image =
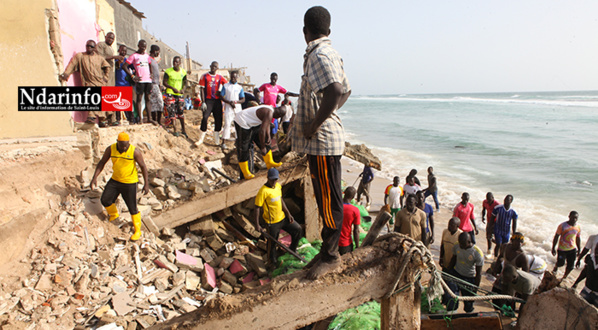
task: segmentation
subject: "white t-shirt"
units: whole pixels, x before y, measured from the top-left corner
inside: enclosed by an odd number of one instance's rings
[[[241,92],[243,91],[243,87],[237,83],[233,84],[229,82],[223,85],[221,93],[226,101],[239,101],[241,97]],[[224,105],[224,111],[228,112],[229,111],[234,110],[234,113],[240,112],[242,109],[241,104],[237,103],[234,109],[231,105],[227,103],[223,103]]]
[[[283,105],[282,108],[286,110],[285,115],[283,116],[281,121],[284,123],[285,122],[289,122],[293,115],[293,109],[291,105]]]
[[[400,186],[394,187],[393,185],[393,187],[389,189],[388,194],[389,204],[391,208],[396,209],[400,208],[400,195],[401,197],[403,191],[402,190]]]
[[[415,195],[418,191],[422,190],[420,186],[416,184],[415,184],[412,186],[408,184],[405,184],[403,187],[404,194],[407,195]]]
[[[595,251],[596,244],[598,243],[598,234],[594,235],[590,235],[584,247],[586,249],[589,251],[589,255],[594,255]]]
[[[262,120],[258,118],[256,111],[260,108],[267,107],[273,112],[274,110],[272,106],[264,105],[260,105],[258,106],[250,107],[245,109],[241,111],[236,114],[234,120],[241,128],[246,129],[250,129],[256,126],[261,126]]]

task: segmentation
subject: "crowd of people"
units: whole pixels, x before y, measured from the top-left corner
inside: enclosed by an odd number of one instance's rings
[[[371,204],[370,189],[374,174],[370,166],[364,167],[358,189],[351,187],[341,192],[341,157],[345,147],[342,123],[337,112],[351,95],[351,88],[344,71],[342,58],[330,44],[330,14],[324,7],[311,7],[305,14],[303,33],[307,44],[300,94],[292,93],[277,84],[278,74],[272,73],[269,82],[251,91],[246,91],[238,85],[238,72],[231,72],[229,81],[217,73],[219,67],[216,61],[210,63],[210,71],[200,78],[201,96],[195,95],[193,102],[201,108],[203,113],[199,143],[203,143],[208,127],[209,115],[214,117],[214,142],[220,146],[221,137],[229,140],[234,125],[240,172],[244,179],[252,179],[253,144],[258,147],[268,168],[267,181],[256,197],[255,227],[261,231],[260,220],[264,221],[271,236],[277,237],[282,228],[292,235],[291,250],[296,249],[301,230],[286,207],[282,198],[277,168],[281,165],[272,159],[271,138],[281,124],[284,133],[289,133],[292,149],[307,156],[316,200],[323,227],[321,232],[322,244],[321,250],[306,267],[308,279],[316,279],[340,266],[339,256],[359,246],[358,238],[360,219],[357,208],[349,202],[356,196],[358,201],[365,196],[367,209]],[[129,124],[142,122],[143,118],[157,126],[161,122],[165,99],[174,99],[175,109],[169,116],[180,120],[182,134],[186,136],[183,108],[192,103],[182,92],[187,81],[187,72],[181,66],[181,57],[174,57],[171,69],[166,69],[161,81],[158,66],[160,47],[152,44],[148,55],[145,40],[140,40],[135,53],[127,56],[127,48],[121,44],[117,56],[112,53],[113,33],[107,33],[105,42],[97,44],[92,40],[87,41],[86,50],[73,58],[59,79],[66,80],[74,71],[79,71],[84,86],[134,86],[137,117],[130,112],[124,113]],[[533,293],[538,286],[546,268],[546,262],[523,251],[524,234],[517,232],[518,213],[512,208],[513,196],[507,195],[501,204],[495,200],[492,193],[488,193],[482,205],[482,222],[486,223],[487,257],[496,258],[490,271],[498,276],[493,289],[507,294],[518,294],[522,299]],[[445,273],[451,275],[451,288],[465,296],[474,294],[480,283],[485,256],[475,241],[479,232],[475,219],[474,206],[469,201],[469,194],[464,192],[442,234],[439,263]],[[406,177],[401,187],[398,175],[385,190],[384,200],[392,216],[390,223],[394,230],[430,246],[434,241],[434,211],[439,212],[438,189],[434,169],[428,167],[428,187],[422,188],[415,169]],[[585,299],[598,306],[597,235],[591,236],[582,252],[577,212],[571,211],[568,221],[559,225],[554,236],[552,254],[558,256],[553,272],[565,265],[564,280],[586,254],[585,267],[574,286],[586,278],[586,285],[582,291]],[[115,172],[101,199],[112,220],[118,216],[113,203],[119,193],[132,202],[135,198],[131,188],[136,182],[132,175],[123,175],[125,170],[140,164],[147,185],[147,172],[141,156],[128,142],[128,136],[124,132],[114,145],[107,148],[92,181],[93,185],[108,159],[112,159]],[[119,113],[91,113],[87,121],[99,121],[100,126],[120,124]],[[134,224],[140,223],[135,203],[127,202]],[[289,97],[299,97],[296,114],[293,113]],[[457,309],[455,301],[446,298],[447,309]],[[140,230],[136,224],[132,240],[140,239]],[[473,303],[466,302],[465,312],[473,311]],[[430,195],[433,199],[435,208],[425,201]],[[145,102],[145,117],[141,108],[143,98]],[[270,258],[275,258],[275,250],[271,249]],[[460,281],[471,286],[456,285]]]
[[[443,230],[440,245],[440,255],[438,263],[447,277],[447,282],[456,295],[470,296],[476,293],[481,281],[482,269],[485,258],[493,261],[487,272],[496,277],[492,287],[494,293],[514,295],[524,300],[539,287],[547,268],[547,262],[540,257],[527,252],[522,248],[526,238],[522,232],[517,231],[517,223],[519,216],[512,206],[514,198],[510,194],[505,196],[502,203],[496,200],[492,192],[488,192],[481,206],[481,219],[485,226],[487,246],[486,256],[476,243],[476,237],[479,233],[473,205],[470,201],[470,193],[462,192],[461,201],[452,208],[452,216],[448,222],[447,228]],[[427,246],[434,242],[434,207],[426,202],[426,197],[432,196],[438,212],[439,207],[437,181],[432,168],[428,167],[428,187],[422,188],[418,178],[416,169],[412,169],[402,185],[399,176],[395,176],[392,183],[388,185],[384,191],[384,204],[388,206],[391,217],[389,223],[394,231],[399,232],[421,242]],[[575,266],[579,267],[584,256],[586,265],[573,287],[586,278],[586,285],[580,294],[588,301],[598,307],[596,252],[598,241],[598,235],[591,235],[581,251],[580,227],[577,223],[579,215],[577,211],[571,211],[567,220],[557,226],[553,240],[551,253],[558,258],[551,272],[556,276],[558,269],[565,265],[565,271],[559,282],[567,278]],[[361,179],[358,190],[365,196],[365,204],[368,208],[370,204],[369,188],[374,176],[371,167],[366,165],[360,175]],[[446,293],[443,299],[448,311],[457,310],[458,304]],[[513,302],[496,300],[494,305],[501,306],[505,304],[514,308]],[[464,312],[472,312],[474,307],[472,302],[465,302]],[[361,203],[361,196],[358,195],[356,201]]]

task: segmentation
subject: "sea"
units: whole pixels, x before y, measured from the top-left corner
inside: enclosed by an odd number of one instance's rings
[[[462,192],[468,192],[475,207],[478,228],[486,228],[480,221],[482,202],[487,192],[492,192],[500,203],[508,193],[514,196],[513,208],[519,213],[518,228],[527,238],[525,250],[554,262],[550,251],[557,224],[567,221],[570,210],[578,210],[583,244],[589,235],[598,233],[598,91],[576,91],[572,92],[549,92],[395,95],[352,96],[339,111],[345,129],[347,140],[352,143],[365,143],[382,161],[383,169],[375,175],[391,180],[394,175],[401,176],[401,185],[410,169],[417,169],[422,185],[426,188],[427,166],[433,166],[438,182],[441,207],[452,207],[459,202]],[[480,239],[485,239],[481,231]],[[426,201],[433,204],[432,198]]]

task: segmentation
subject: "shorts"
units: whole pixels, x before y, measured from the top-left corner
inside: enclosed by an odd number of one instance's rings
[[[162,112],[163,110],[164,104],[162,96],[159,85],[157,84],[152,84],[152,88],[149,99],[150,100],[151,112]]]
[[[344,255],[344,254],[352,252],[354,249],[354,247],[352,243],[351,245],[345,246],[339,246],[339,253],[340,255]]]
[[[152,90],[153,83],[149,82],[137,82],[135,85],[135,90],[138,95],[145,94],[150,95],[150,94]]]
[[[389,209],[391,210],[390,214],[391,214],[390,224],[394,224],[394,220],[396,215],[400,210],[400,208],[393,208]]]
[[[167,94],[167,97],[171,97],[174,98],[174,103],[170,109],[169,107],[169,111],[174,110],[173,113],[169,113],[169,117],[184,118],[184,108],[183,110],[184,102],[182,96],[170,94]]]
[[[510,238],[510,232],[506,233],[502,233],[494,232],[495,242],[498,245],[505,244],[509,242]]]
[[[577,254],[576,249],[573,249],[568,251],[564,251],[558,250],[557,253],[557,262],[555,266],[560,267],[564,265],[566,260],[566,269],[571,271],[574,267],[575,262]]]

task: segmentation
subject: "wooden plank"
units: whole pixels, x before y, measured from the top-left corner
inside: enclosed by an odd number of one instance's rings
[[[361,246],[367,246],[372,244],[378,236],[381,230],[386,224],[391,217],[391,215],[387,212],[385,207],[383,207],[378,214],[375,220],[363,241]]]
[[[308,176],[307,174],[303,179],[304,195],[304,204],[305,230],[305,235],[307,240],[311,242],[315,240],[321,240],[321,234],[320,234],[322,226],[321,222],[319,219],[319,212],[316,200],[312,182],[311,177],[309,174],[309,169],[307,169]]]
[[[265,170],[250,180],[242,180],[236,183],[211,192],[197,199],[186,202],[172,209],[166,211],[157,216],[153,219],[156,226],[160,229],[165,227],[174,228],[210,214],[217,212],[254,197],[262,186],[267,180]],[[280,169],[280,177],[279,182],[284,183],[292,182],[305,176],[307,167],[306,164],[297,164],[284,169]]]
[[[403,249],[404,236],[398,234],[377,242],[372,246],[361,248],[342,256],[342,264],[338,269],[313,282],[304,278],[307,271],[299,271],[289,275],[283,275],[275,278],[270,283],[243,293],[215,298],[205,305],[192,312],[153,327],[156,329],[296,329],[327,318],[345,310],[362,304],[368,301],[382,299],[392,287],[394,278],[402,260],[402,255],[408,248]],[[411,305],[401,303],[400,317],[419,319],[420,306],[414,295],[415,290],[412,286],[410,293],[398,297],[411,296],[404,302],[410,301]],[[418,262],[407,267],[406,278],[412,278],[422,267]],[[395,251],[389,251],[388,247],[395,247]]]
[[[412,285],[403,291],[397,293],[388,298],[383,298],[381,301],[381,329],[420,329],[420,306],[421,292],[419,285]]]

